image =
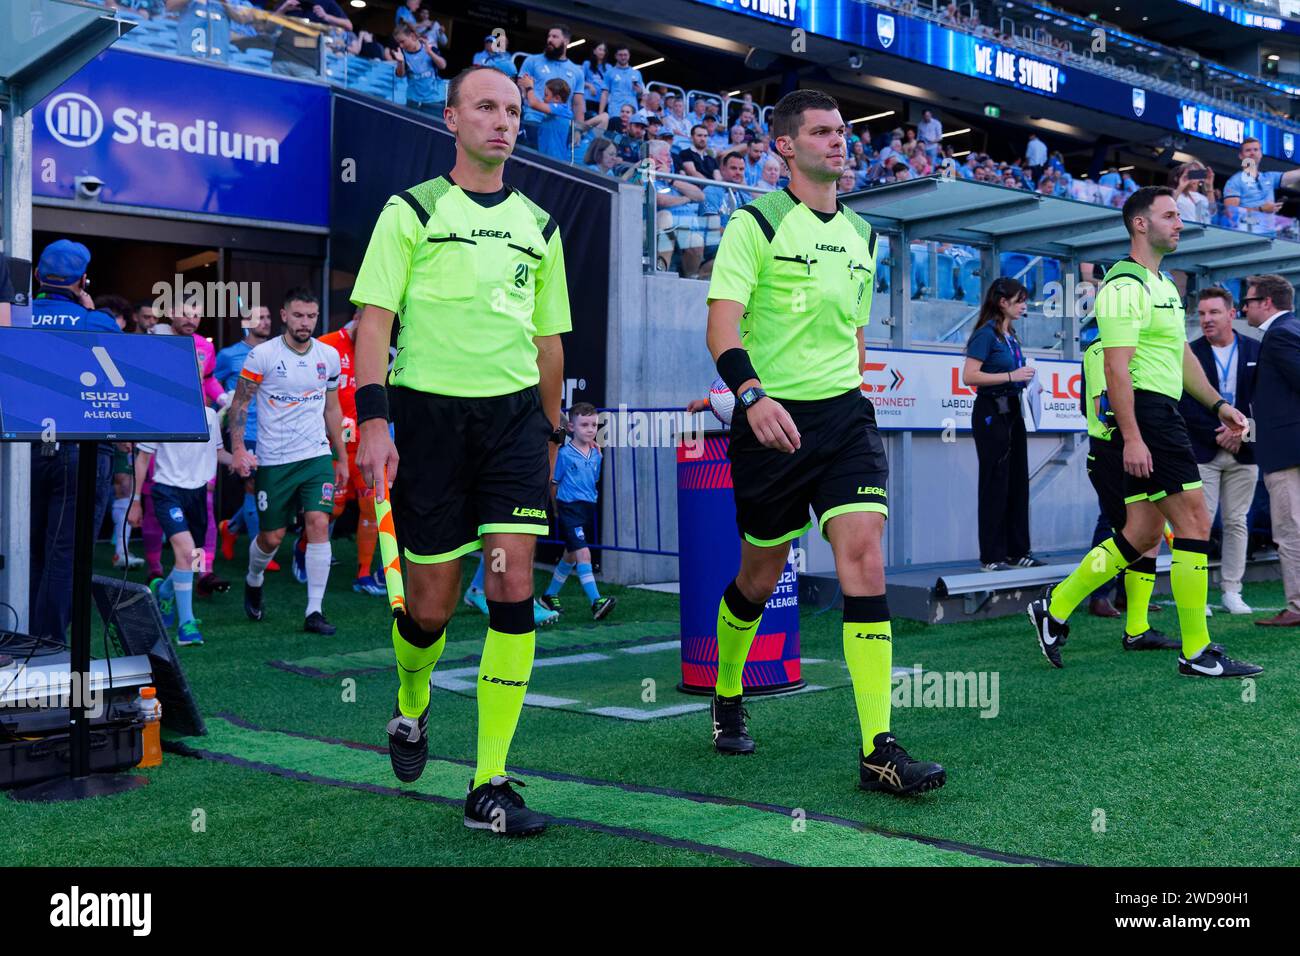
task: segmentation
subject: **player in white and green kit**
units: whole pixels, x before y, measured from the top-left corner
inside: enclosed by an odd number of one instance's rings
[[[255,491],[260,531],[250,543],[244,608],[251,621],[263,620],[262,591],[264,573],[298,511],[304,511],[308,600],[303,630],[330,636],[336,629],[323,615],[322,604],[332,557],[328,533],[335,488],[347,485],[347,457],[342,430],[342,412],[337,392],[341,370],[338,350],[312,337],[319,318],[319,299],[307,289],[295,289],[287,294],[281,312],[285,333],[252,349],[245,360],[228,417],[235,470],[245,477],[256,467]],[[244,432],[250,400],[257,400],[258,435],[256,456],[245,447]]]

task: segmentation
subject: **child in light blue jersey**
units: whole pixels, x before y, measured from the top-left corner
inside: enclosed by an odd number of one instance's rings
[[[554,571],[552,581],[539,601],[552,611],[563,611],[558,593],[575,567],[595,620],[602,620],[614,609],[616,598],[601,596],[595,581],[591,561],[590,543],[595,530],[597,491],[603,457],[595,441],[598,424],[596,409],[590,403],[575,403],[569,414],[570,441],[561,448],[557,456],[552,486],[555,497],[560,533],[565,542],[566,552]]]

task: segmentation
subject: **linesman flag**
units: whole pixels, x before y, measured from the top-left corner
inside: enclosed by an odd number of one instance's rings
[[[404,590],[400,560],[389,494],[389,483],[386,465],[383,472],[383,483],[381,489],[377,490],[375,497],[376,516],[378,521],[378,540],[388,596],[394,617],[406,613]]]

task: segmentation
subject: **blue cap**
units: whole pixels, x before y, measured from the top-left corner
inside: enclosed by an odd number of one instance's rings
[[[60,239],[47,246],[41,254],[37,268],[38,281],[43,285],[72,286],[85,274],[91,258],[88,248],[80,243],[66,239]]]

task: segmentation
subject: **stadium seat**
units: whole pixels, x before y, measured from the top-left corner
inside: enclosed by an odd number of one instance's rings
[[[956,263],[952,256],[946,253],[939,253],[937,257],[937,293],[939,298],[951,300],[956,298],[956,285],[955,281]]]
[[[929,265],[928,249],[923,244],[919,246],[913,245],[910,251],[911,259],[912,297],[917,298],[924,296],[927,292],[932,291],[928,275]]]
[[[959,283],[963,293],[963,300],[972,304],[980,303],[982,294],[979,270],[979,259],[964,259],[960,264],[960,278]]]

